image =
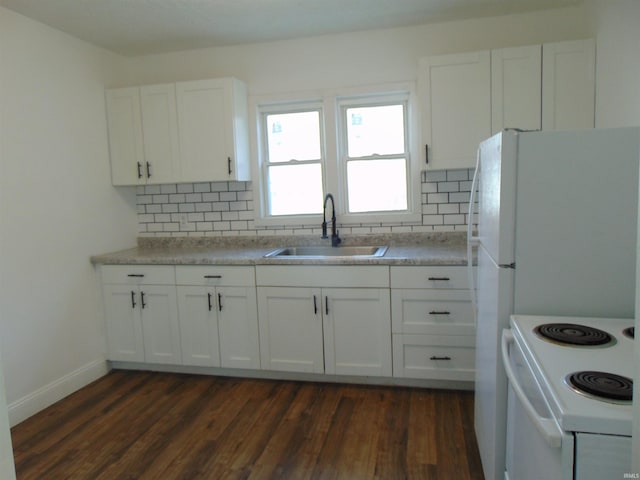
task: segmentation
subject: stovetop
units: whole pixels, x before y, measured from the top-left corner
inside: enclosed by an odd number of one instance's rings
[[[632,424],[632,405],[630,401],[594,398],[588,394],[580,393],[571,387],[571,376],[576,373],[588,382],[603,383],[621,382],[620,378],[633,379],[633,340],[622,332],[633,325],[634,321],[630,319],[590,318],[578,317],[558,317],[513,315],[510,322],[514,337],[522,349],[542,387],[551,411],[563,430],[572,431],[631,436]],[[538,327],[545,324],[564,324],[560,329],[565,335],[582,337],[582,333],[573,332],[575,325],[587,326],[587,337],[595,336],[594,329],[608,334],[610,340],[601,344],[578,346],[561,344],[556,341],[552,341],[539,334]],[[603,380],[599,377],[602,372],[614,374],[617,378]]]

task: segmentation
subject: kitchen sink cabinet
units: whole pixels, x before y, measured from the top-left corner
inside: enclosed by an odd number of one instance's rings
[[[595,74],[595,42],[591,39],[484,51],[426,57],[419,60],[419,89],[422,107],[422,139],[427,151],[427,168],[435,170],[447,169],[474,168],[478,143],[505,128],[556,130],[594,128]]]
[[[321,373],[345,375],[391,376],[392,370],[391,353],[391,329],[388,266],[358,267],[324,267],[312,266],[296,267],[274,266],[257,266],[258,304],[260,323],[260,346],[262,365],[264,369],[312,373]]]
[[[466,267],[392,267],[391,272],[392,322],[393,340],[393,366],[394,376],[405,378],[415,378],[435,380],[449,380],[474,381],[475,343],[475,326],[468,287]]]
[[[176,275],[182,354],[182,360],[184,365],[256,369],[260,368],[257,310],[254,267],[214,266],[176,266]]]
[[[102,277],[105,309],[108,355],[109,360],[169,364],[181,364],[180,338],[174,275],[174,267],[162,266],[102,266]]]
[[[178,181],[180,177],[180,166],[175,84],[165,84],[107,90],[106,95],[112,181],[113,185],[136,185],[170,183]]]
[[[181,155],[181,181],[186,182],[219,181],[246,181],[250,179],[247,96],[246,86],[236,79],[224,78],[180,83],[176,84]]]

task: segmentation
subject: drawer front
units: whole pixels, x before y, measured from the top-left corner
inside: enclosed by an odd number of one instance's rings
[[[474,381],[475,377],[474,365],[475,361],[475,337],[463,335],[456,336],[436,335],[419,335],[393,334],[393,349],[394,377],[443,380]]]
[[[392,323],[393,333],[452,335],[475,335],[475,325],[471,303],[469,299],[469,293],[465,290],[440,290],[392,289]]]
[[[319,266],[315,265],[305,266],[277,266],[257,265],[256,270],[256,276],[257,284],[263,286],[289,286],[312,287],[333,287],[337,288],[344,287],[380,288],[389,287],[389,266]]]
[[[171,285],[175,284],[175,270],[174,266],[162,265],[102,265],[101,270],[102,282],[105,284],[130,284],[134,285],[138,284],[155,285]]]
[[[244,266],[176,266],[176,283],[180,285],[217,286],[215,285],[234,286],[255,286],[255,271],[254,267]]]
[[[439,289],[468,289],[468,274],[466,266],[453,266],[433,267],[429,266],[421,267],[417,266],[397,267],[391,266],[391,288],[416,288]]]

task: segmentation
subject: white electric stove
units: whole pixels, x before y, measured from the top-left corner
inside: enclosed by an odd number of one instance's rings
[[[511,480],[553,478],[565,480],[587,480],[609,478],[636,478],[631,470],[632,397],[633,385],[633,319],[550,317],[513,315],[510,322],[511,330],[505,330],[503,337],[503,359],[509,382],[507,445],[507,471],[504,477]]]

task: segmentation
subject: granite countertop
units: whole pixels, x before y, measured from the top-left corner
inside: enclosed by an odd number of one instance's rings
[[[385,256],[372,258],[352,257],[306,258],[266,257],[263,256],[277,248],[288,246],[311,245],[327,245],[317,237],[300,237],[296,236],[278,237],[142,237],[138,239],[138,245],[133,248],[91,257],[91,262],[96,265],[139,264],[178,265],[422,265],[467,265],[466,235],[455,232],[450,233],[422,234],[367,235],[353,236],[344,240],[344,245],[389,245]]]

